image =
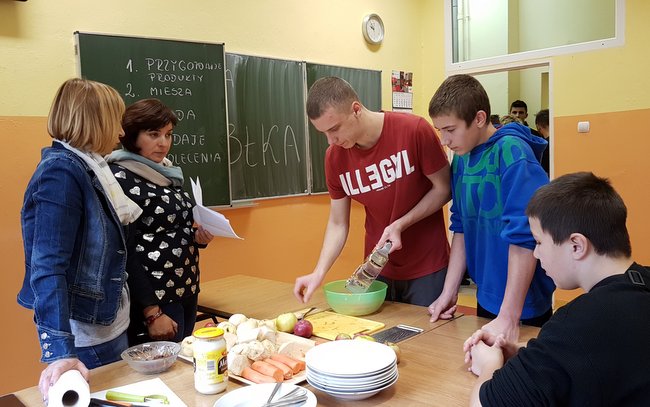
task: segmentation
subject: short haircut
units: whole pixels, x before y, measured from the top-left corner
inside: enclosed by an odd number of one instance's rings
[[[177,125],[178,119],[174,112],[167,106],[157,99],[152,98],[137,101],[128,107],[125,112],[122,121],[122,125],[125,134],[120,140],[124,149],[134,153],[139,153],[140,149],[136,145],[138,137],[141,131],[157,130],[162,128],[171,123],[173,127]]]
[[[341,78],[331,76],[320,78],[314,83],[309,90],[306,105],[307,114],[310,119],[318,119],[328,108],[332,107],[338,110],[344,109],[351,105],[354,101],[359,101],[358,95],[349,83]]]
[[[549,109],[542,109],[536,114],[535,119],[535,123],[538,128],[541,126],[544,127],[548,127],[549,125]]]
[[[501,124],[505,125],[511,123],[518,123],[523,125],[524,121],[519,118],[515,116],[510,114],[506,114],[501,117]]]
[[[566,242],[572,233],[579,233],[589,239],[597,254],[615,258],[620,257],[631,257],[631,246],[628,232],[626,226],[627,210],[622,198],[614,189],[608,179],[596,177],[592,172],[579,172],[562,176],[539,188],[530,200],[526,210],[526,216],[539,220],[542,230],[550,235],[556,245]]]
[[[527,105],[524,101],[520,100],[515,100],[510,106],[510,110],[511,112],[513,107],[523,108],[527,111],[526,112],[528,111]]]
[[[433,118],[443,115],[454,115],[465,122],[468,127],[469,127],[479,111],[484,111],[487,119],[491,115],[489,98],[485,90],[479,81],[473,77],[465,74],[449,76],[440,86],[433,96],[429,104],[429,115]]]
[[[117,138],[122,131],[121,124],[121,119],[125,109],[124,101],[115,89],[103,83],[77,78],[66,80],[59,88],[52,103],[48,117],[48,132],[52,138],[63,141],[80,150],[98,153],[109,153],[117,143]]]

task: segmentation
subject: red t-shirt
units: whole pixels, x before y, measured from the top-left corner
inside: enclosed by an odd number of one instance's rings
[[[402,113],[385,112],[382,132],[375,146],[367,150],[355,148],[347,149],[332,145],[327,149],[325,163],[327,185],[331,199],[339,199],[348,196],[364,205],[366,213],[365,257],[374,248],[386,227],[412,209],[431,188],[431,183],[427,177],[443,168],[448,162],[438,139],[431,125],[419,116]],[[412,225],[402,233],[402,249],[389,254],[389,262],[382,271],[382,275],[390,279],[403,280],[418,278],[447,267],[449,258],[449,250],[442,210],[440,210]]]

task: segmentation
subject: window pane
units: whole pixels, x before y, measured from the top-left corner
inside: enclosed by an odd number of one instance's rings
[[[616,33],[616,0],[483,0],[453,0],[452,5],[452,54],[454,63],[518,53],[594,41],[614,38]]]

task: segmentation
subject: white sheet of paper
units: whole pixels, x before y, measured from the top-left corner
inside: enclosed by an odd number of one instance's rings
[[[100,391],[91,394],[90,397],[106,400],[105,395],[108,390],[112,390],[125,393],[147,396],[146,395],[158,394],[167,396],[169,401],[168,406],[188,407],[160,378],[158,378],[147,380],[138,382],[127,385]],[[151,401],[143,403],[138,402],[137,404],[143,404],[151,406],[163,406],[159,401]]]
[[[195,222],[203,227],[214,236],[242,239],[233,230],[228,219],[220,213],[206,208],[202,203],[202,190],[200,184],[200,180],[197,178],[196,182],[190,178],[192,190],[196,205],[193,209],[193,214]]]

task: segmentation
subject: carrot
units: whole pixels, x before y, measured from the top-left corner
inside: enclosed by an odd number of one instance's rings
[[[256,361],[252,363],[251,368],[256,371],[260,373],[273,378],[277,382],[282,382],[284,379],[284,375],[282,371],[278,368],[270,364],[263,361]]]
[[[291,379],[293,375],[293,371],[290,367],[285,364],[267,357],[264,361],[278,368],[283,372],[284,378],[285,380],[290,379]]]
[[[274,378],[260,373],[254,370],[250,367],[245,367],[242,372],[242,377],[255,383],[275,383],[276,381]]]
[[[305,361],[297,360],[285,355],[279,354],[273,354],[270,358],[279,362],[283,363],[291,368],[294,374],[296,374],[301,371],[305,369]]]

